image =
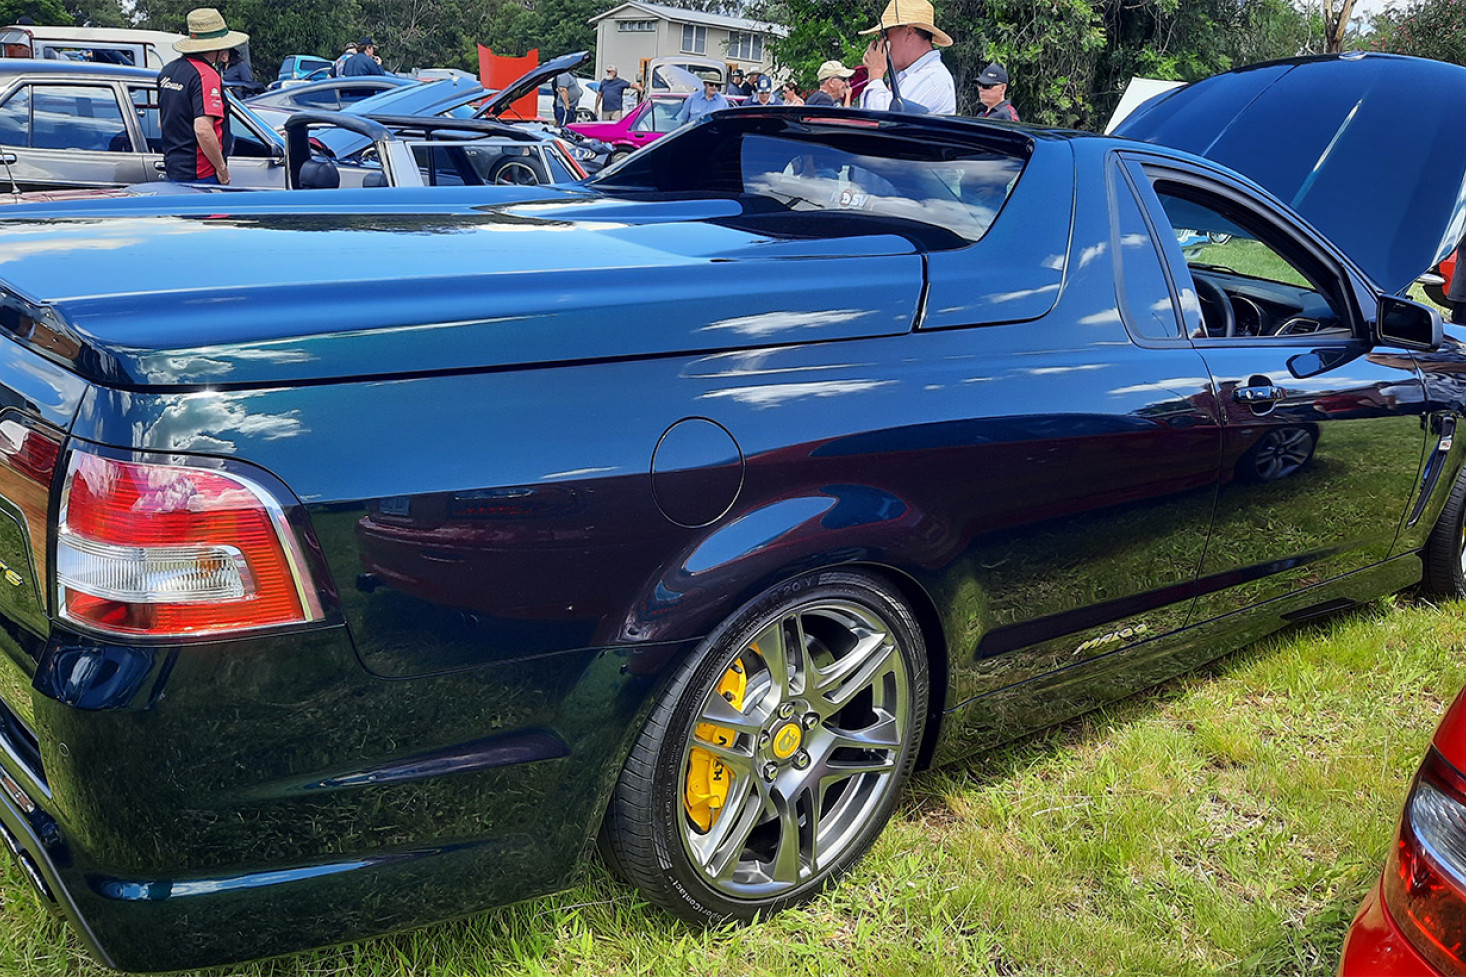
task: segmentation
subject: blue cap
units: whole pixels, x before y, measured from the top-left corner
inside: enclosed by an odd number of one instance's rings
[[[756,91],[761,92],[772,92],[773,86],[771,79],[766,75],[760,75],[756,84]]]

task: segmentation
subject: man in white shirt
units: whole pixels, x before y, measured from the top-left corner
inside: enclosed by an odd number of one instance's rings
[[[701,117],[711,112],[728,108],[732,105],[720,90],[720,82],[715,78],[704,79],[704,91],[694,92],[685,98],[677,117],[678,125],[696,121]]]
[[[877,27],[859,32],[863,35],[875,34],[862,58],[869,80],[862,94],[861,106],[866,109],[887,110],[892,109],[892,93],[886,80],[887,70],[894,70],[899,94],[906,110],[949,115],[956,113],[955,83],[936,48],[951,46],[952,38],[934,25],[934,9],[929,0],[890,0]],[[889,50],[882,36],[889,41]]]

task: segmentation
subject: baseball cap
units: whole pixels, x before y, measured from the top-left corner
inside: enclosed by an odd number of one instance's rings
[[[369,37],[363,37],[358,43],[358,47],[359,49],[371,46],[375,46],[374,38],[367,36]]]
[[[767,76],[761,75],[758,80],[756,87],[757,92],[772,92],[773,86],[771,79]]]
[[[1001,65],[994,63],[987,66],[978,77],[977,82],[981,85],[1007,84],[1009,80],[1008,73]]]
[[[854,75],[853,69],[848,69],[839,60],[830,60],[823,63],[818,69],[817,80],[822,82],[832,77],[849,78]]]

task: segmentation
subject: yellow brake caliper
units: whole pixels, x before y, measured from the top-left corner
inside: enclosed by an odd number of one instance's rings
[[[714,754],[694,746],[689,753],[684,804],[687,814],[701,832],[709,831],[725,804],[734,776]],[[714,693],[723,698],[736,710],[742,710],[747,681],[743,667],[736,662],[725,672]],[[696,728],[695,737],[702,741],[730,748],[736,740],[736,730],[701,722]]]

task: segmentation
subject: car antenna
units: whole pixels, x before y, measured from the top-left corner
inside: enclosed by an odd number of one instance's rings
[[[883,22],[880,29],[880,37],[882,42],[887,63],[886,67],[891,97],[889,111],[896,112],[905,112],[904,100],[900,97],[895,68],[891,60],[888,30]],[[900,18],[899,11],[899,0],[892,0],[892,5],[898,22]]]
[[[12,168],[12,162],[15,158],[14,155],[6,151],[4,145],[0,143],[0,163],[4,163],[7,178],[10,183],[10,192],[18,198],[21,192],[13,174]]]

